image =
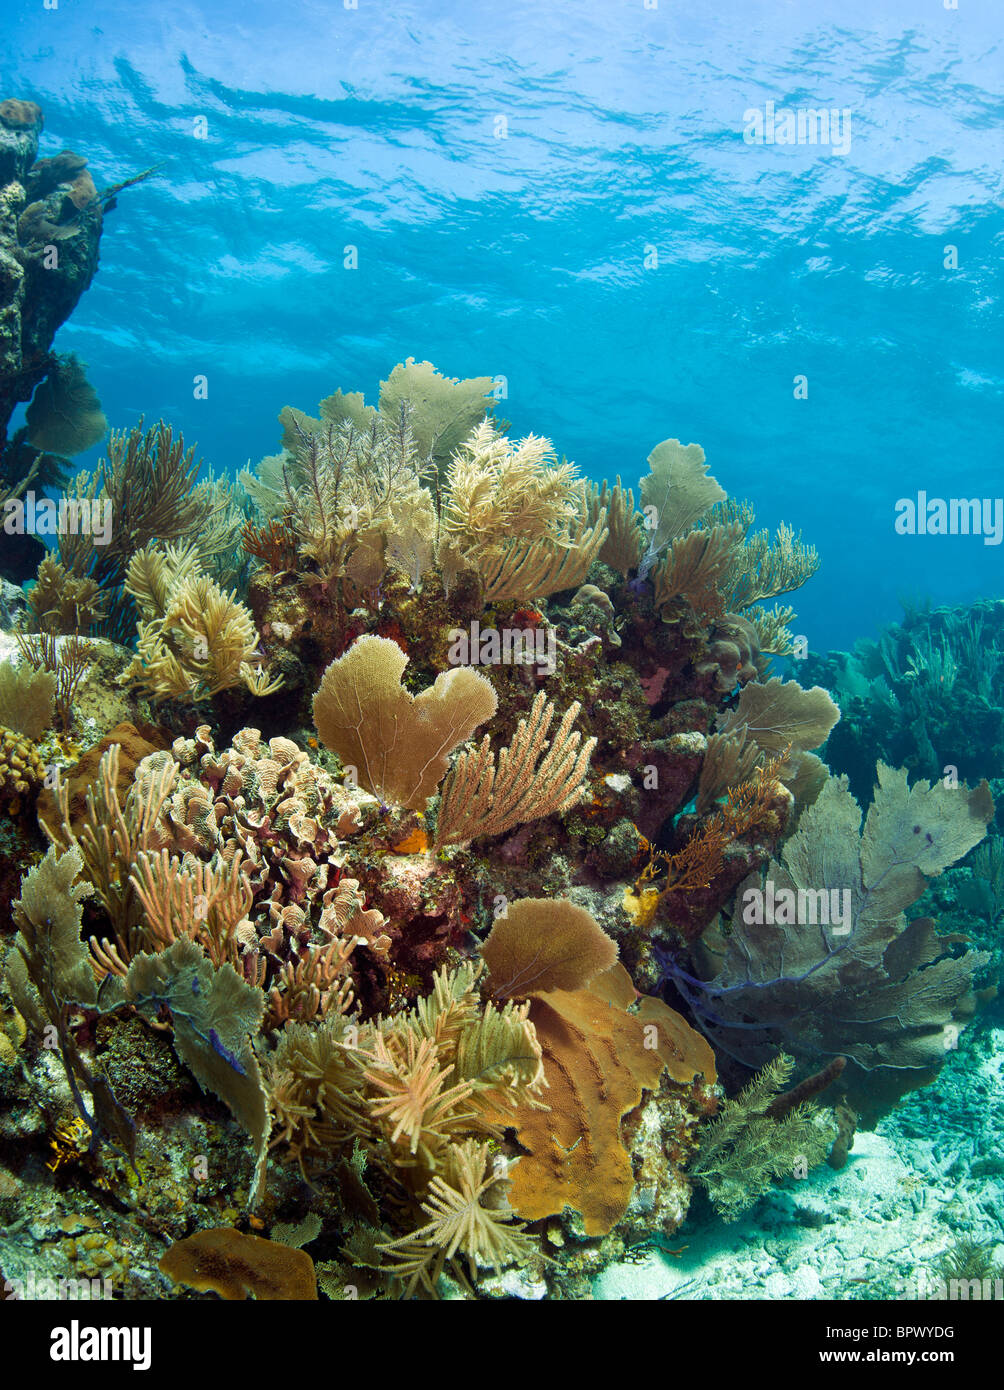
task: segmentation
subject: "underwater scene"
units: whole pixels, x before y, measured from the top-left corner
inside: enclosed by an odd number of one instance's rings
[[[814,1345],[876,1361],[945,1360],[955,1305],[1004,1300],[1004,663],[1001,247],[1004,56],[994,0],[729,0],[697,10],[664,0],[292,0],[282,8],[252,0],[10,0],[0,17],[0,1279],[3,1300],[49,1305],[54,1360],[144,1360],[139,1345],[103,1340],[96,1322],[150,1323],[122,1303],[659,1301],[840,1304]],[[888,1333],[896,1318],[921,1327],[915,1352]]]

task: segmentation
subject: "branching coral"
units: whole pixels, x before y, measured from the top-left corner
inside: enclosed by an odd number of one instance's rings
[[[16,634],[19,649],[26,665],[38,673],[49,673],[54,677],[53,706],[57,722],[62,731],[69,731],[73,721],[73,706],[80,685],[90,670],[93,648],[76,636],[59,639],[50,631],[32,637]]]
[[[624,488],[619,475],[612,489],[605,480],[600,488],[590,482],[585,486],[588,507],[587,518],[592,526],[604,520],[609,533],[598,554],[599,560],[625,576],[639,567],[645,547],[645,536],[642,526],[642,517],[635,507],[633,490]]]
[[[815,548],[804,544],[791,527],[782,521],[772,542],[766,529],[746,536],[742,545],[734,554],[731,572],[724,587],[726,600],[730,609],[743,613],[753,605],[763,600],[796,590],[818,571],[821,561]]]
[[[403,511],[413,517],[427,495],[420,486],[418,456],[405,411],[395,420],[374,419],[368,430],[360,431],[350,423],[329,424],[310,434],[298,426],[298,446],[283,466],[283,489],[279,497],[284,518],[298,538],[300,550],[314,561],[322,575],[338,576],[363,535],[372,528],[393,532],[400,528]],[[435,521],[430,498],[425,507],[434,535]]]
[[[205,863],[187,855],[187,862],[163,849],[157,854],[139,850],[131,882],[143,910],[145,939],[156,949],[165,949],[177,939],[187,937],[197,942],[214,965],[239,964],[241,945],[236,928],[246,917],[252,901],[251,891],[241,871],[241,855],[239,850],[227,864]]]
[[[580,708],[577,702],[569,707],[549,743],[546,738],[556,709],[541,691],[526,718],[521,719],[511,744],[496,756],[491,750],[487,734],[476,751],[461,753],[444,785],[439,806],[436,841],[437,848],[478,838],[500,835],[526,821],[567,810],[582,801],[590,758],[597,742],[594,737],[581,746],[581,733],[572,729]]]
[[[836,1132],[812,1101],[803,1101],[777,1117],[772,1110],[795,1065],[792,1058],[782,1053],[770,1061],[738,1096],[723,1103],[717,1116],[703,1131],[699,1150],[691,1171],[707,1192],[720,1215],[728,1222],[734,1221],[768,1191],[775,1179],[805,1172],[822,1161]]]
[[[42,633],[61,635],[85,634],[106,615],[106,601],[94,579],[74,577],[52,554],[47,554],[39,565],[36,582],[29,595],[29,605],[35,630]]]
[[[382,1243],[377,1247],[392,1258],[390,1267],[399,1279],[406,1280],[405,1295],[410,1295],[419,1284],[432,1293],[446,1264],[458,1275],[455,1257],[459,1254],[466,1256],[472,1281],[480,1267],[494,1269],[527,1262],[537,1244],[522,1232],[524,1227],[511,1221],[513,1213],[506,1198],[505,1161],[500,1162],[487,1144],[470,1139],[449,1148],[442,1175],[433,1176],[420,1210],[430,1218],[426,1225],[396,1241]]]
[[[363,1144],[371,1167],[396,1187],[407,1208],[401,1219],[410,1229],[401,1237],[376,1243],[385,1258],[381,1267],[405,1280],[407,1293],[420,1284],[430,1293],[445,1264],[461,1254],[472,1264],[498,1265],[526,1258],[532,1247],[508,1221],[509,1212],[497,1201],[504,1173],[496,1172],[485,1139],[499,1133],[493,1115],[508,1116],[517,1104],[533,1104],[543,1082],[539,1047],[524,1004],[482,1005],[477,995],[477,971],[470,965],[436,975],[433,992],[411,1011],[377,1021],[330,1020],[316,1029],[293,1024],[284,1030],[268,1063],[270,1097],[277,1123],[276,1141],[302,1164],[319,1159],[329,1162]]]
[[[142,907],[130,874],[139,853],[159,848],[158,823],[164,806],[176,780],[178,768],[168,754],[155,754],[143,760],[123,805],[117,794],[120,745],[114,743],[101,758],[97,778],[86,794],[86,815],[79,836],[72,828],[67,785],[61,779],[55,787],[61,822],[57,827],[42,826],[51,841],[61,849],[73,849],[80,857],[80,873],[99,897],[112,923],[117,951],[126,962],[144,943],[140,928]]]
[[[130,556],[155,541],[165,544],[194,540],[205,527],[214,509],[209,484],[195,484],[200,465],[194,460],[195,447],[186,449],[182,436],[175,439],[172,429],[162,421],[144,432],[142,419],[131,431],[111,431],[106,455],[93,474],[83,472],[76,477],[74,497],[109,506],[115,523],[107,546],[96,547],[84,532],[60,537],[60,560],[78,579],[89,575],[104,589],[123,583]]]
[[[606,538],[605,511],[593,505],[599,516],[591,523],[585,494],[570,463],[556,464],[550,441],[531,435],[515,446],[485,420],[453,455],[447,479],[447,496],[441,517],[439,561],[448,577],[463,569],[475,569],[483,580],[485,601],[527,600],[581,585]]]

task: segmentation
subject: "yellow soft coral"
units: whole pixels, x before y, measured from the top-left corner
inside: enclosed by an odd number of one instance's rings
[[[258,635],[249,609],[199,570],[195,547],[148,546],[135,554],[128,567],[125,588],[138,604],[142,616],[138,624],[138,652],[126,675],[159,697],[204,699],[243,683],[253,694],[263,696],[280,688],[282,679],[270,679],[262,668],[262,657],[257,653]]]

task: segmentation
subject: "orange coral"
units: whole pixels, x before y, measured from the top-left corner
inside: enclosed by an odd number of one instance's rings
[[[410,830],[406,836],[391,847],[393,853],[402,856],[411,854],[424,853],[429,848],[429,840],[427,832],[419,825]]]
[[[287,521],[280,522],[273,519],[266,526],[256,527],[248,520],[241,533],[242,546],[247,554],[262,561],[274,575],[296,567],[296,539]]]
[[[200,1292],[213,1291],[226,1300],[243,1300],[249,1293],[259,1300],[310,1300],[318,1298],[313,1259],[303,1251],[256,1236],[242,1234],[230,1227],[201,1230],[172,1245],[158,1262],[158,1268],[176,1284],[183,1284]]]
[[[659,893],[660,897],[669,892],[683,892],[707,888],[724,866],[724,853],[729,838],[722,816],[713,816],[696,832],[680,851],[672,855],[656,849],[642,835],[641,850],[649,852],[649,860],[636,882],[635,894],[644,896],[642,886],[658,874],[657,860],[667,866],[667,878]]]
[[[736,837],[758,831],[776,834],[783,828],[787,815],[787,798],[780,783],[780,775],[791,750],[790,742],[785,748],[754,768],[751,775],[736,786],[728,789],[725,805],[710,820],[721,825]],[[784,806],[784,815],[779,819],[779,795]]]

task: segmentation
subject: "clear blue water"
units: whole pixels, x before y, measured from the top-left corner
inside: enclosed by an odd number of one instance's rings
[[[55,344],[83,356],[113,425],[164,415],[222,472],[276,449],[276,413],[287,402],[308,408],[336,386],[373,393],[392,365],[410,353],[453,375],[504,374],[514,430],[545,433],[590,476],[637,480],[652,445],[668,435],[701,442],[725,489],[754,501],[761,524],[787,519],[822,551],[824,569],[797,598],[801,628],[815,649],[846,644],[898,615],[900,593],[945,602],[1001,593],[1001,550],[975,540],[894,536],[893,505],[901,495],[993,496],[1001,491],[1003,342],[999,282],[1004,84],[1000,0],[962,0],[956,12],[933,0],[726,0],[704,7],[622,0],[572,4],[360,0],[355,11],[332,1],[60,4],[6,4],[0,17],[0,86],[44,107],[44,155],[68,146],[87,155],[100,187],[165,159],[160,177],[125,193],[105,226],[100,274]],[[767,102],[852,109],[851,150],[744,144],[743,112]],[[209,399],[193,400],[192,378],[208,375]],[[343,269],[345,245],[358,246],[359,269]],[[945,245],[958,246],[959,269],[943,268]],[[793,399],[795,375],[808,377],[808,400]],[[196,117],[207,118],[207,139],[192,135]],[[646,247],[656,247],[658,268],[645,268]]]

